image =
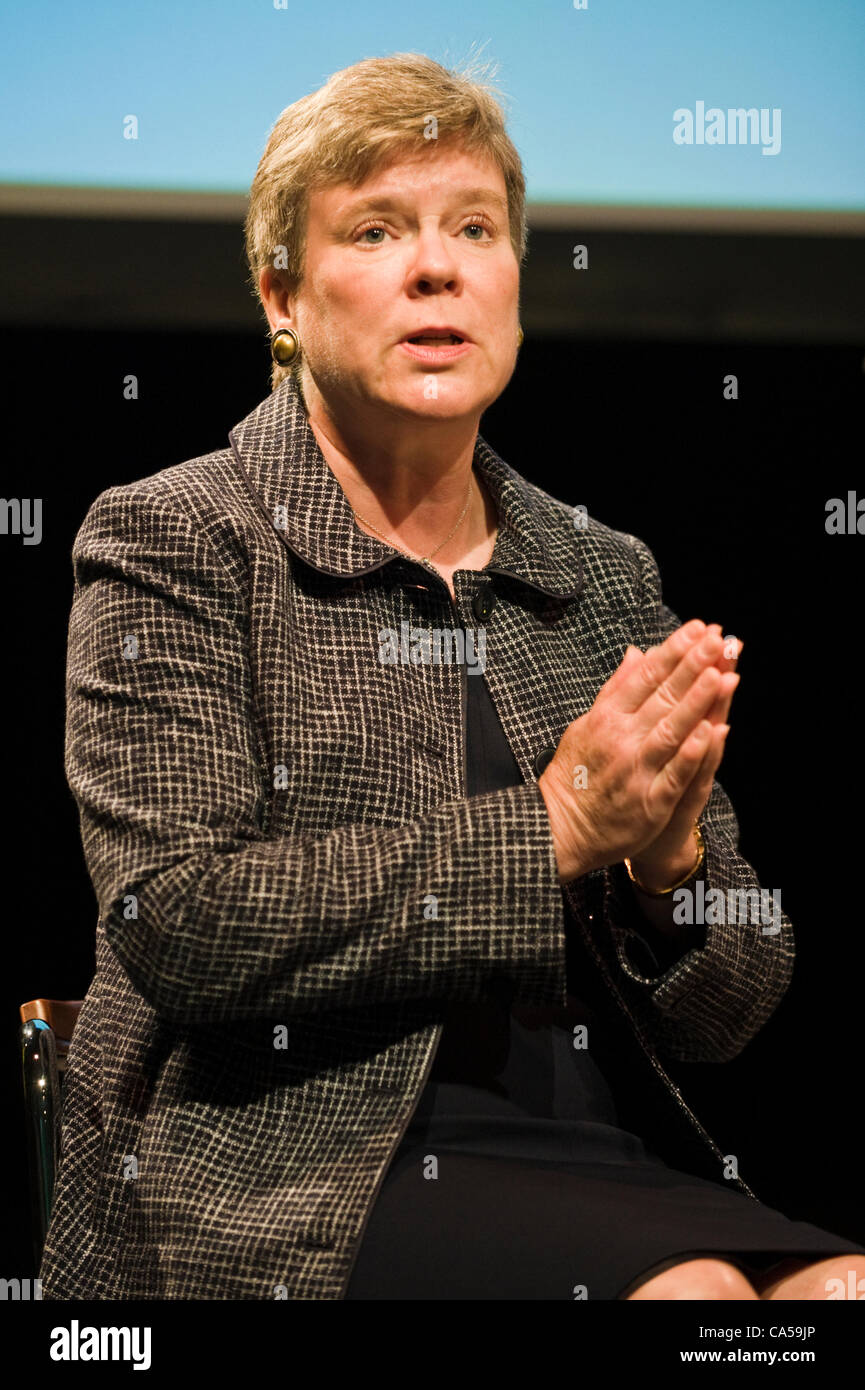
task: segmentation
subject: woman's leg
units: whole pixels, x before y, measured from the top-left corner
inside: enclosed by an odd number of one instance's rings
[[[739,1300],[759,1300],[759,1295],[745,1276],[736,1266],[721,1259],[707,1257],[687,1260],[676,1264],[649,1278],[628,1296],[626,1301],[651,1300],[712,1300],[716,1301]]]
[[[776,1263],[768,1270],[752,1274],[750,1280],[735,1266],[720,1259],[708,1258],[691,1259],[676,1264],[649,1278],[628,1296],[628,1300],[789,1300],[806,1301],[854,1298],[865,1300],[865,1256],[841,1255],[815,1261],[805,1258],[793,1258]]]
[[[819,1300],[850,1299],[865,1300],[865,1256],[851,1255],[836,1256],[816,1261],[798,1258],[785,1261],[769,1270],[753,1276],[753,1282],[762,1300]]]

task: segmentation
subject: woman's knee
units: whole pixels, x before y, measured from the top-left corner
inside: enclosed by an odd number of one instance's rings
[[[865,1256],[841,1255],[815,1261],[800,1258],[786,1261],[766,1272],[757,1284],[761,1297],[765,1300],[829,1300],[865,1298]]]
[[[759,1300],[759,1296],[744,1274],[732,1264],[722,1260],[710,1258],[700,1258],[681,1262],[648,1279],[628,1296],[628,1300]]]

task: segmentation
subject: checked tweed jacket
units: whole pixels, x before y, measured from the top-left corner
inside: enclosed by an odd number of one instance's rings
[[[80,811],[84,854],[98,900],[97,967],[71,1044],[55,1205],[40,1272],[44,1299],[341,1299],[374,1198],[432,1067],[447,1000],[480,1001],[504,979],[529,1004],[566,1003],[565,900],[577,923],[586,961],[578,992],[604,999],[626,1086],[645,1101],[639,1129],[673,1165],[723,1183],[723,1154],[693,1115],[662,1062],[733,1059],[768,1019],[788,985],[794,954],[789,919],[772,935],[751,924],[706,926],[705,939],[656,972],[639,953],[641,915],[621,865],[596,871],[562,888],[538,773],[569,723],[587,711],[631,642],[645,650],[681,624],[663,603],[657,566],[646,544],[590,518],[580,530],[571,508],[525,480],[478,435],[474,460],[500,510],[495,551],[485,572],[456,572],[456,610],[440,575],[361,531],[315,440],[294,382],[287,380],[229,433],[229,446],[100,494],[76,534],[67,673],[66,775]],[[468,674],[464,663],[380,661],[383,630],[479,627],[486,631],[485,677],[525,783],[467,799],[462,724]],[[753,868],[737,853],[738,823],[717,781],[703,816],[706,888],[759,889]]]

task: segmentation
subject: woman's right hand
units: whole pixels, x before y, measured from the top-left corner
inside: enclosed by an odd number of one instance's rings
[[[716,665],[725,651],[720,627],[695,620],[678,629],[660,645],[645,652],[630,646],[617,670],[601,688],[590,710],[567,726],[554,756],[538,781],[549,814],[561,882],[567,882],[603,866],[636,857],[661,834],[702,763],[714,731],[708,718],[717,702],[731,694],[740,678],[734,671],[721,672]]]

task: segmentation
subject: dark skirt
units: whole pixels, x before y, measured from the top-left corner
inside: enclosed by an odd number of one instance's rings
[[[670,1265],[701,1256],[719,1257],[739,1267],[747,1277],[793,1256],[813,1261],[843,1254],[865,1254],[865,1247],[809,1223],[797,1221],[739,1192],[669,1167],[637,1137],[603,1125],[567,1125],[555,1120],[515,1121],[457,1115],[410,1128],[392,1161],[372,1209],[346,1293],[347,1299],[567,1299],[613,1300],[625,1298],[643,1282]],[[590,1158],[576,1161],[577,1150]]]

